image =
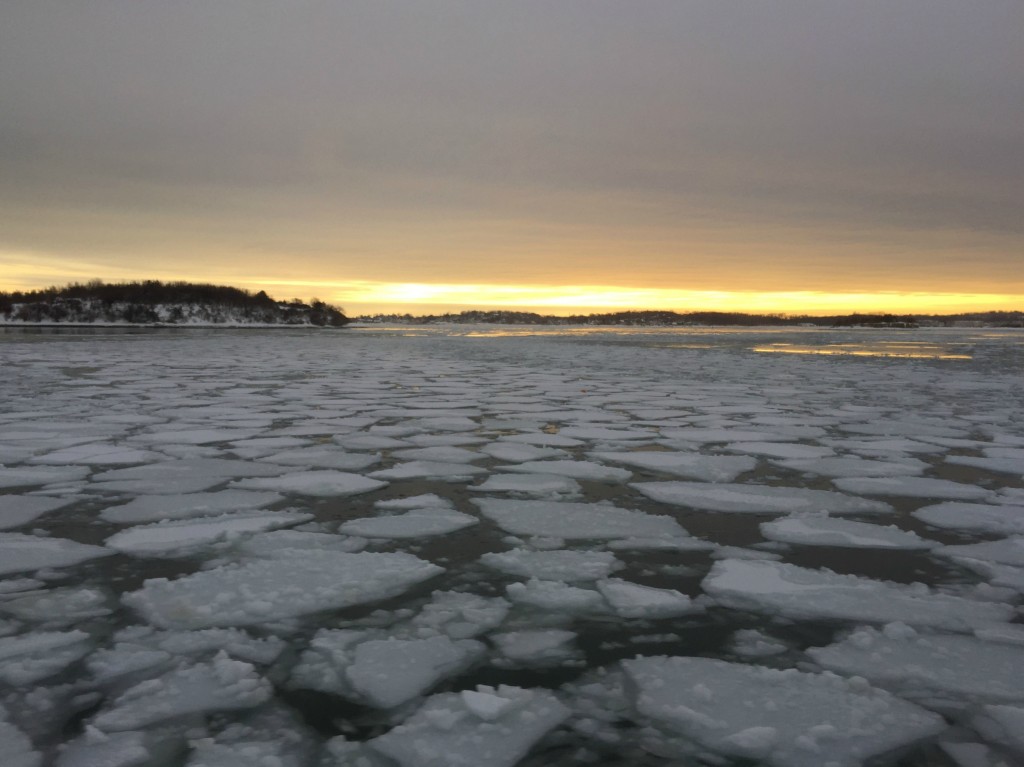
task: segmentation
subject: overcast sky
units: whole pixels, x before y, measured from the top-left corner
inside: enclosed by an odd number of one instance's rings
[[[0,5],[0,287],[29,287],[91,277],[196,279],[276,286],[276,293],[352,297],[345,284],[591,285],[686,290],[985,293],[1024,295],[1024,1],[888,0],[769,2],[604,0],[478,1],[4,0]]]

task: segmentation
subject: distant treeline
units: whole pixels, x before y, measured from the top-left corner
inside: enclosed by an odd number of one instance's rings
[[[752,314],[733,312],[701,312],[679,313],[671,311],[628,311],[585,315],[551,316],[533,312],[500,311],[466,311],[456,314],[429,315],[416,317],[411,315],[380,315],[358,318],[363,321],[378,322],[396,322],[422,324],[439,323],[489,323],[535,325],[599,325],[652,326],[794,326],[810,324],[825,326],[859,326],[912,327],[917,325],[916,318],[908,315],[900,316],[889,314],[857,314],[825,317],[789,316],[778,314]]]
[[[350,322],[341,309],[315,299],[308,304],[296,299],[286,302],[277,301],[262,291],[254,294],[239,288],[201,283],[148,281],[113,283],[94,280],[89,282],[29,291],[0,292],[0,318],[9,322],[90,324],[95,323],[168,324],[275,324],[327,326],[340,327]]]

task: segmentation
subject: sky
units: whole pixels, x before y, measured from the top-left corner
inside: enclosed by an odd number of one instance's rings
[[[513,307],[556,314],[622,309],[941,312],[1024,308],[1024,9],[1021,0],[696,1],[680,0],[290,0],[4,0],[0,5],[0,290],[29,289],[74,281],[152,279],[213,282],[340,304],[351,314]]]

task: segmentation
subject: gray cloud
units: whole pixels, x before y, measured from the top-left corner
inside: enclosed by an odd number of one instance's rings
[[[296,250],[311,265],[332,248],[342,266],[352,254],[388,246],[380,230],[435,231],[458,266],[508,245],[509,232],[535,226],[545,243],[571,242],[590,226],[612,229],[624,241],[685,239],[692,230],[772,234],[783,245],[786,232],[856,234],[875,244],[903,242],[917,231],[945,232],[985,253],[995,273],[1019,258],[1024,237],[1024,82],[1022,78],[1024,7],[1018,0],[967,3],[942,0],[746,3],[694,2],[297,2],[118,0],[9,0],[0,7],[0,247],[118,251],[118,229],[133,253],[164,247],[171,236],[230,249]],[[424,256],[397,249],[391,255],[406,266]],[[927,246],[906,258],[928,258]],[[654,248],[650,272],[662,266]]]

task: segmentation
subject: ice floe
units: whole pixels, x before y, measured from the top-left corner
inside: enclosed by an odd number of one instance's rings
[[[106,521],[116,523],[137,523],[156,522],[167,519],[179,519],[217,515],[227,512],[257,509],[283,501],[283,496],[277,493],[240,490],[224,490],[220,492],[173,495],[139,496],[124,504],[107,507],[100,512],[100,517]]]
[[[804,545],[891,549],[927,549],[940,545],[935,542],[923,539],[914,532],[903,530],[894,525],[885,526],[829,517],[820,515],[800,515],[775,520],[760,524],[761,534],[769,540]]]
[[[337,553],[327,550],[304,551],[289,548],[281,557],[250,562],[237,566],[224,566],[172,580],[162,578],[145,581],[142,588],[123,597],[123,602],[156,626],[169,628],[200,628],[250,625],[380,600],[400,594],[407,588],[442,572],[442,568],[405,553]]]
[[[483,555],[480,561],[487,566],[512,575],[543,580],[568,582],[601,580],[608,577],[611,572],[622,567],[622,563],[611,552],[564,550],[537,551],[525,549],[514,549],[506,552],[492,552]]]
[[[1024,534],[1024,506],[1010,505],[996,505],[954,502],[947,502],[920,508],[912,513],[915,518],[935,527],[976,532],[999,534]]]
[[[408,719],[388,732],[367,742],[371,749],[389,757],[402,767],[477,767],[483,763],[493,767],[512,767],[524,757],[538,740],[565,720],[571,712],[547,690],[531,690],[503,685],[496,688],[483,686],[457,693],[443,693],[431,697]]]
[[[88,545],[65,539],[40,537],[14,533],[0,533],[0,574],[38,570],[44,568],[52,568],[67,567],[98,558],[111,555],[113,552],[100,546]]]
[[[550,474],[564,476],[579,480],[583,480],[607,482],[625,482],[633,475],[629,470],[605,466],[596,462],[565,460],[546,460],[544,461],[528,461],[517,464],[501,467],[506,471],[533,474]]]
[[[388,485],[380,479],[347,472],[328,470],[313,470],[292,473],[274,477],[250,478],[233,482],[234,487],[253,490],[268,490],[277,492],[319,497],[346,496],[371,492]]]
[[[725,757],[743,759],[776,767],[856,767],[877,756],[885,755],[941,732],[945,726],[941,718],[921,708],[861,682],[848,681],[831,674],[809,674],[792,669],[778,670],[705,658],[679,657],[650,657],[624,661],[622,665],[636,690],[636,709],[659,726],[690,741],[677,744],[682,757],[696,746]]]
[[[372,472],[369,476],[375,479],[392,481],[423,478],[436,479],[457,482],[465,481],[473,477],[489,473],[487,469],[464,463],[456,463],[437,461],[416,460],[397,464],[390,468]]]
[[[843,491],[856,494],[912,497],[923,498],[945,498],[963,500],[981,500],[991,496],[991,491],[983,487],[934,478],[904,476],[906,477],[850,477],[834,479],[833,484]]]
[[[720,604],[727,607],[784,616],[793,619],[824,619],[884,623],[901,620],[916,626],[928,626],[964,632],[993,623],[1009,621],[1015,616],[1015,609],[1008,605],[982,602],[936,593],[921,585],[911,586],[795,566],[787,563],[753,560],[724,560],[716,562],[702,584],[704,590]]]
[[[885,503],[829,491],[801,488],[746,484],[717,484],[694,482],[669,481],[657,482],[635,483],[631,486],[654,501],[712,511],[744,513],[787,513],[803,511],[825,511],[835,514],[858,513],[890,513],[893,509]]]
[[[41,496],[5,495],[0,498],[0,530],[7,530],[23,526],[48,513],[67,506],[75,502],[76,498],[53,498]]]
[[[687,596],[673,589],[662,589],[629,582],[621,579],[607,579],[596,582],[596,587],[615,613],[624,618],[662,618],[673,617],[703,611],[702,607],[696,604]]]
[[[378,516],[355,519],[344,523],[338,528],[341,533],[368,538],[394,538],[398,539],[426,537],[447,534],[477,524],[479,520],[475,517],[445,508],[429,507],[421,509],[414,509],[398,515],[390,516]]]
[[[502,492],[522,495],[539,496],[565,496],[576,495],[580,493],[581,487],[573,478],[566,476],[559,476],[551,474],[496,474],[489,476],[482,485],[470,486],[470,490],[482,492]]]
[[[863,677],[904,697],[921,701],[952,699],[958,707],[980,702],[999,703],[1024,701],[1024,689],[1021,685],[1021,670],[1024,666],[1024,646],[990,642],[972,636],[941,634],[922,634],[903,624],[890,624],[879,630],[872,628],[858,629],[841,641],[826,647],[808,649],[807,654],[822,666],[845,675]]]
[[[671,451],[626,451],[624,452],[598,452],[590,454],[602,461],[623,464],[650,471],[706,482],[731,482],[741,474],[754,469],[757,464],[756,459],[750,457],[710,455]]]
[[[492,520],[505,530],[516,535],[543,536],[570,539],[604,539],[643,536],[658,538],[686,537],[687,533],[675,520],[667,516],[653,515],[602,504],[538,501],[518,501],[486,498],[473,500],[484,516]]]
[[[299,524],[314,518],[307,512],[271,512],[233,513],[193,520],[171,520],[149,525],[137,526],[117,533],[106,540],[103,545],[120,552],[140,556],[174,556],[190,552],[196,548],[219,541],[235,539],[243,534],[267,531]]]

